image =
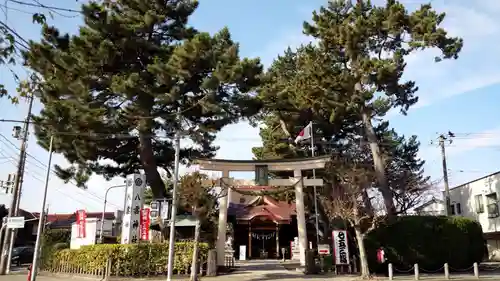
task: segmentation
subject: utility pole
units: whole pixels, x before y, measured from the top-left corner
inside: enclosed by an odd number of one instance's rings
[[[28,98],[28,111],[22,131],[19,125],[14,127],[13,136],[21,140],[21,145],[17,171],[14,183],[13,198],[9,209],[8,218],[18,216],[21,196],[21,192],[25,165],[27,141],[29,131],[29,127],[31,119],[31,114],[34,100],[34,96],[32,93]],[[2,242],[0,262],[0,275],[5,275],[9,269],[10,263],[10,257],[13,245],[15,241],[16,231],[11,229],[7,229]]]
[[[445,213],[446,217],[451,215],[451,203],[449,185],[448,177],[448,173],[446,159],[445,143],[447,142],[452,143],[452,138],[456,136],[451,132],[446,133],[448,134],[442,134],[438,137],[439,143],[439,145],[441,149],[442,163],[443,175],[444,186],[444,190],[445,196],[444,194]]]
[[[179,177],[180,149],[180,142],[181,132],[178,130],[175,134],[174,145],[175,149],[174,166],[174,179],[172,195],[172,203],[171,212],[170,227],[168,260],[167,273],[167,281],[171,281],[173,272],[173,265],[175,250],[174,252],[175,244],[175,222],[177,210],[178,193]],[[177,118],[180,119],[179,108]]]

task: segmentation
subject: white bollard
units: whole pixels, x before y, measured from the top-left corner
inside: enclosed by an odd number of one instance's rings
[[[415,264],[414,266],[415,280],[419,280],[419,269],[418,264]]]
[[[479,271],[477,262],[476,261],[473,265],[474,273],[475,278],[479,279]]]
[[[389,263],[388,266],[388,276],[389,280],[393,280],[393,267],[392,263]]]
[[[449,279],[449,268],[448,263],[445,263],[444,266],[444,271],[445,279]]]

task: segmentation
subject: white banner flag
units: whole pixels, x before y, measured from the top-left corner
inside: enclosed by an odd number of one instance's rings
[[[333,253],[335,257],[335,264],[349,264],[349,251],[348,246],[347,231],[343,230],[335,230],[332,232],[333,240],[333,247],[334,251]]]

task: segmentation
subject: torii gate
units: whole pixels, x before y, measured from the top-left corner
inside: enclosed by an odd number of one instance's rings
[[[302,177],[302,170],[323,169],[330,156],[321,156],[319,157],[271,160],[236,160],[214,159],[196,159],[193,163],[199,165],[199,170],[218,171],[222,172],[222,180],[221,188],[224,188],[223,184],[229,185],[233,185],[233,179],[229,178],[230,171],[255,171],[255,181],[258,186],[295,186],[296,207],[300,256],[300,262],[303,267],[306,261],[306,250],[308,247],[304,202],[303,186],[323,186],[323,179],[308,179]],[[217,266],[225,266],[224,258],[225,254],[226,230],[229,203],[228,202],[231,191],[229,187],[227,193],[221,198],[220,203],[218,226],[218,233],[216,246],[217,254]],[[268,173],[271,171],[277,172],[282,171],[293,171],[294,177],[287,179],[269,179]]]

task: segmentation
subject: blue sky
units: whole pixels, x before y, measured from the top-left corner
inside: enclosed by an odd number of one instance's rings
[[[437,137],[437,133],[451,131],[458,134],[452,145],[447,147],[449,172],[451,186],[500,170],[500,130],[498,105],[500,101],[500,95],[494,93],[500,91],[500,55],[496,50],[500,36],[500,19],[496,16],[500,10],[500,0],[467,1],[463,0],[437,0],[432,2],[437,9],[447,13],[445,24],[452,34],[464,37],[465,45],[459,60],[435,64],[433,60],[433,50],[408,57],[408,70],[404,78],[416,80],[420,88],[419,95],[422,101],[405,116],[394,114],[390,116],[391,123],[398,131],[407,135],[416,134],[422,143],[421,156],[427,161],[426,173],[436,180],[442,179],[442,174],[439,149],[430,143]],[[271,1],[257,0],[203,0],[191,23],[198,28],[213,33],[225,26],[229,27],[234,39],[240,43],[242,56],[259,57],[268,66],[276,56],[289,46],[293,47],[311,41],[301,33],[302,22],[309,19],[311,12],[327,2],[323,0],[275,0]],[[106,187],[123,183],[123,179],[115,179],[109,182],[94,176],[89,183],[89,190],[80,190],[71,184],[64,184],[52,174],[48,201],[51,212],[71,212],[83,207],[90,211],[101,211]],[[32,135],[28,148],[29,155],[23,188],[21,207],[34,212],[40,211],[47,152],[37,146]],[[252,159],[251,148],[260,144],[258,130],[245,124],[237,124],[226,128],[219,135],[217,142],[221,147],[218,153],[218,158],[237,159]],[[23,7],[8,1],[7,22],[26,38],[39,39],[39,28],[31,23],[30,14],[15,10],[29,10]],[[14,173],[18,151],[0,136],[0,179],[6,179],[8,173]],[[3,99],[0,103],[0,118],[23,119],[28,107],[23,103],[15,107]],[[71,18],[56,15],[50,20],[64,31],[75,32],[81,21],[78,17]],[[122,204],[123,192],[117,189],[110,192],[108,209],[113,210]],[[0,79],[11,91],[15,91],[15,83],[7,66],[0,69]],[[79,9],[75,1],[60,0],[52,1],[44,0],[44,4]],[[13,124],[0,123],[0,133],[19,146],[11,136]],[[0,194],[0,203],[10,203],[10,196]],[[407,0],[410,8],[425,1]],[[25,72],[20,66],[12,70],[22,76]],[[55,162],[64,164],[62,157],[56,155]],[[0,10],[0,19],[5,21],[5,15]],[[34,109],[41,110],[38,103]]]

